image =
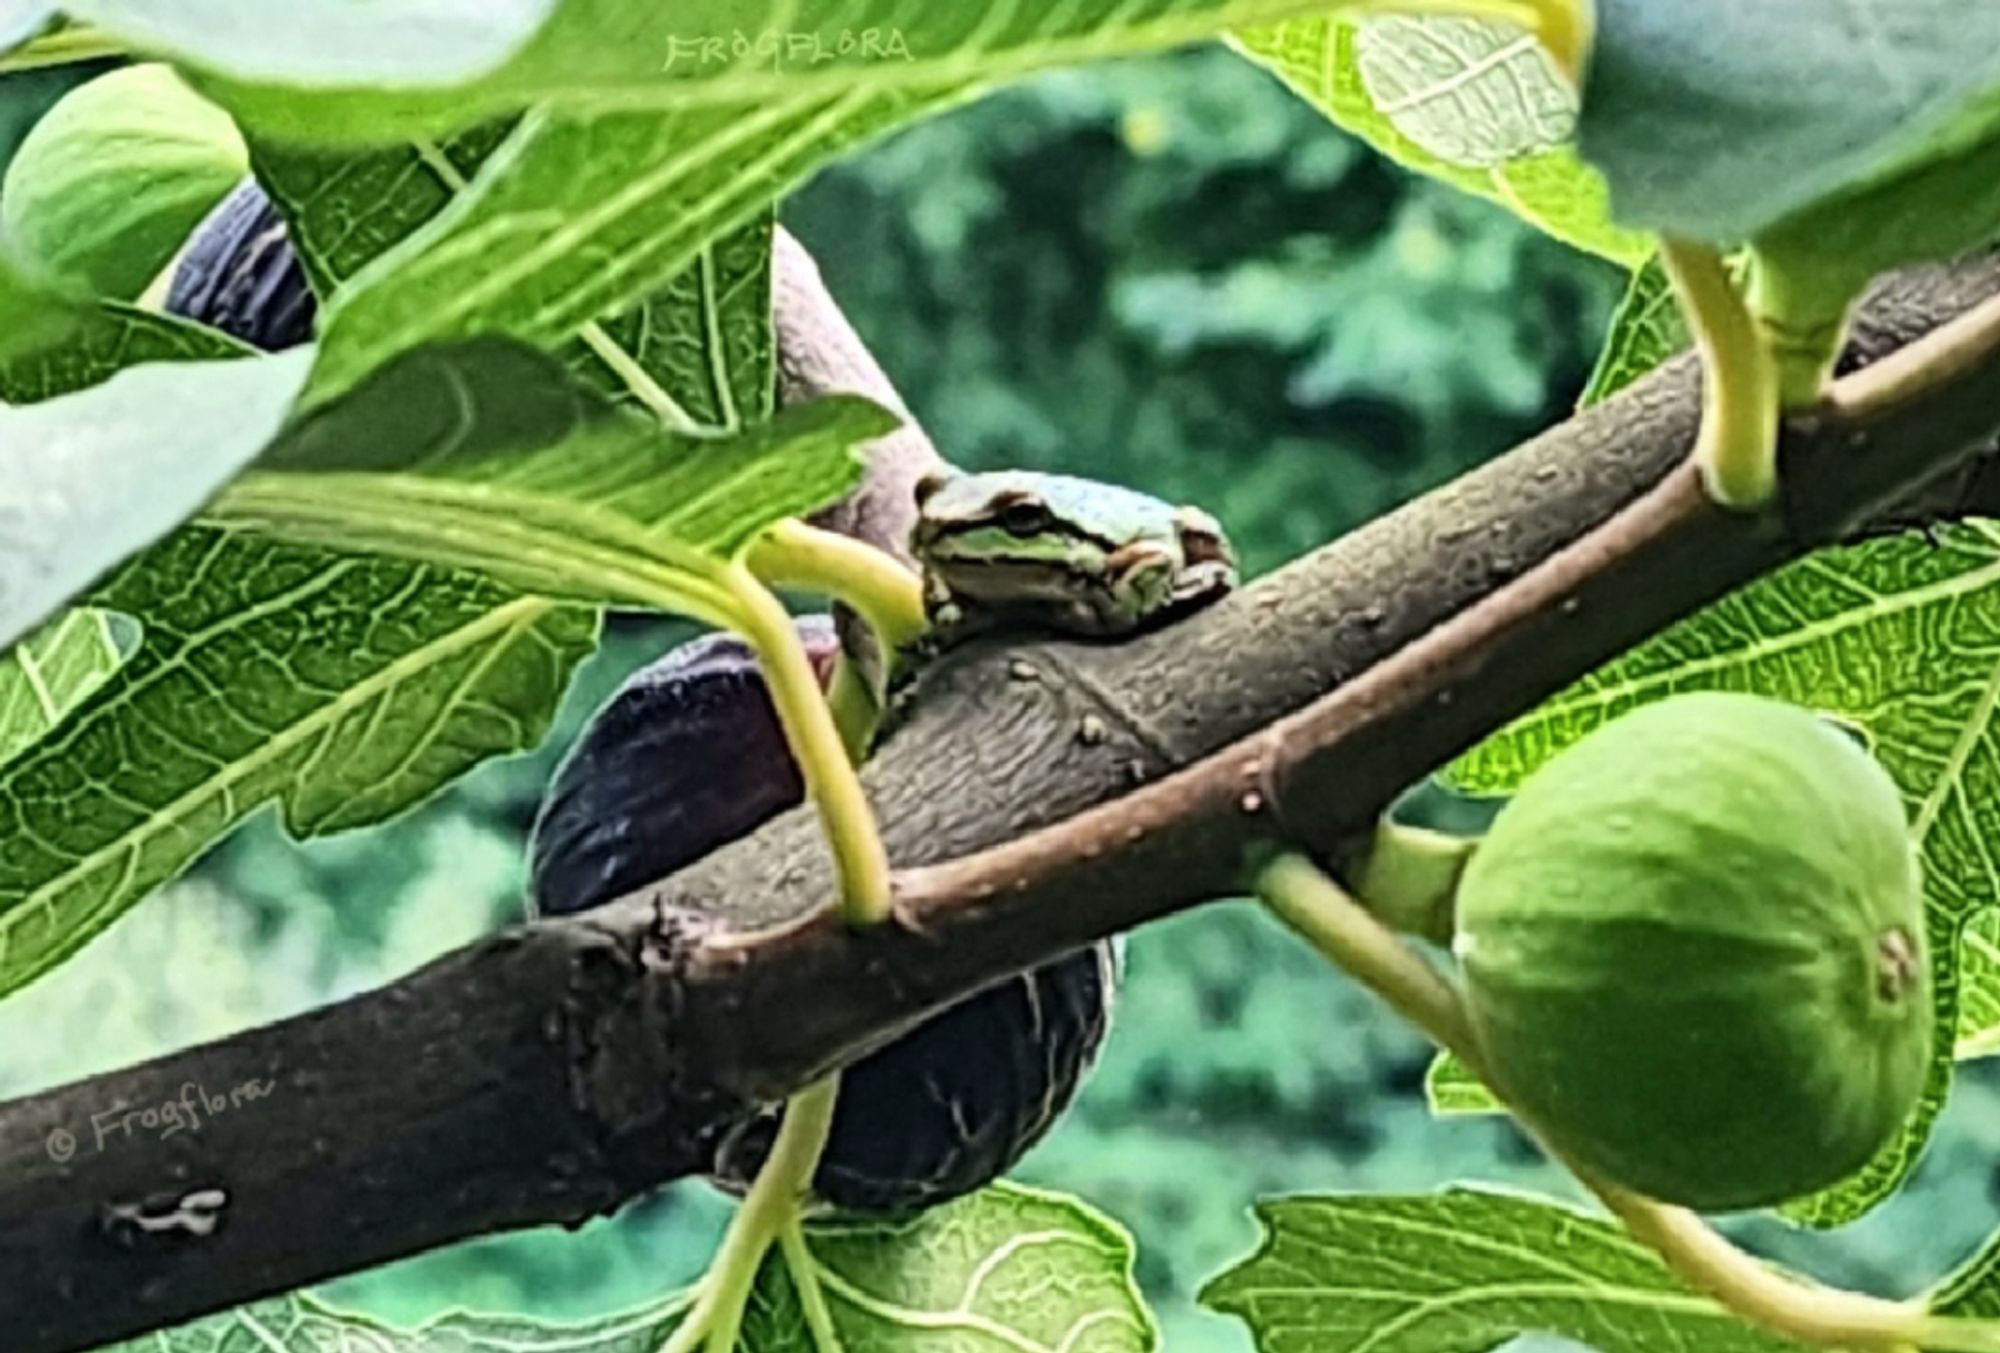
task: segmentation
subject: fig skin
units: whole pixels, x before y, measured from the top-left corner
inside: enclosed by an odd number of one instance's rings
[[[1671,697],[1615,719],[1552,759],[1523,785],[1473,854],[1459,890],[1456,940],[1474,1032],[1497,1089],[1581,1165],[1638,1192],[1703,1211],[1765,1206],[1831,1185],[1861,1166],[1894,1136],[1915,1105],[1929,1065],[1933,1015],[1918,863],[1898,790],[1882,767],[1852,739],[1805,709],[1762,697],[1709,692]]]
[[[138,298],[200,222],[248,168],[249,152],[229,115],[194,92],[168,65],[144,63],[108,71],[72,89],[29,131],[0,182],[0,229],[16,259],[48,274],[83,282],[95,295],[124,301]]]
[[[713,635],[687,643],[634,675],[596,715],[554,776],[533,832],[529,894],[538,913],[556,916],[586,910],[674,872],[802,800],[802,784],[752,654],[735,636]],[[1111,946],[1100,944],[971,996],[847,1069],[814,1190],[821,1200],[845,1212],[905,1215],[977,1190],[1006,1171],[1045,1133],[1072,1097],[1104,1035],[1115,976]],[[745,1187],[770,1148],[780,1114],[775,1108],[730,1133],[719,1147],[713,1175],[724,1187]],[[825,680],[838,644],[827,617],[800,619],[799,631]]]
[[[209,214],[193,233],[174,270],[164,307],[167,312],[201,322],[261,349],[278,351],[311,341],[317,302],[280,212],[254,179],[244,179]]]

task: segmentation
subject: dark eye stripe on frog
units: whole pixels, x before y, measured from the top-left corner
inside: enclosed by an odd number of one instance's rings
[[[1026,539],[1045,532],[1056,520],[1043,501],[1027,491],[1012,491],[996,498],[988,511],[977,519],[956,521],[920,521],[917,528],[919,546],[934,552],[945,542],[998,529],[1017,539]],[[1107,554],[1120,547],[1123,541],[1108,534],[1087,529],[1073,520],[1063,524],[1062,535],[1093,544]],[[1022,529],[1008,519],[1009,497],[1025,498],[1041,508],[1041,520],[1031,529]]]
[[[1039,534],[1048,529],[1053,519],[1047,504],[1037,495],[1025,490],[1015,490],[996,495],[992,505],[994,518],[1003,529],[1012,535],[1024,538]]]

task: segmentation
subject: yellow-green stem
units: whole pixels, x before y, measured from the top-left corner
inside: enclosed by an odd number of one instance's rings
[[[915,573],[890,554],[861,541],[788,518],[769,527],[752,546],[747,559],[752,572],[770,586],[801,588],[829,596],[850,605],[875,631],[893,661],[893,654],[921,636],[927,628],[920,581]]]
[[[1732,509],[1753,510],[1766,505],[1775,494],[1779,402],[1775,367],[1769,350],[1718,250],[1707,245],[1663,236],[1659,251],[1700,354],[1703,371],[1703,411],[1695,455],[1708,496],[1718,504]]]
[[[822,1285],[806,1244],[801,1220],[795,1215],[779,1233],[779,1244],[799,1298],[802,1312],[818,1353],[842,1353],[842,1347]]]
[[[843,652],[837,658],[827,698],[840,737],[850,760],[857,764],[863,760],[881,716],[882,704],[857,664]]]
[[[1865,273],[1857,276],[1801,268],[1782,251],[1752,248],[1748,255],[1746,302],[1773,362],[1781,411],[1809,410],[1819,403],[1846,337],[1849,308],[1868,279]]]
[[[849,753],[792,619],[769,590],[741,566],[733,566],[728,575],[740,606],[739,629],[757,654],[775,708],[801,772],[807,799],[815,805],[835,860],[840,886],[839,904],[844,918],[853,925],[875,924],[889,915],[890,863],[872,811]]]
[[[2000,1322],[1933,1316],[1914,1303],[1896,1302],[1802,1282],[1738,1249],[1690,1211],[1632,1193],[1574,1166],[1533,1121],[1510,1107],[1518,1121],[1603,1201],[1633,1236],[1652,1247],[1687,1283],[1739,1317],[1793,1340],[1830,1347],[1896,1351],[1907,1345],[1966,1353],[2000,1353]],[[1506,1089],[1491,1078],[1458,990],[1307,858],[1291,853],[1271,861],[1259,871],[1254,887],[1267,908],[1334,963],[1377,992],[1393,1008],[1482,1079],[1505,1103]]]
[[[1390,929],[1441,944],[1448,943],[1453,929],[1452,914],[1457,886],[1477,840],[1390,821],[1385,817],[1379,824],[1353,882],[1365,906]]]
[[[711,1353],[732,1353],[740,1331],[743,1312],[762,1260],[772,1244],[796,1218],[829,1133],[837,1093],[838,1077],[830,1076],[790,1099],[770,1153],[736,1213],[705,1276],[695,1305],[659,1353],[687,1353],[699,1346]]]

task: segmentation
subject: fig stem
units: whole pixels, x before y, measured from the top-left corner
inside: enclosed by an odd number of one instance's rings
[[[1254,888],[1266,907],[1322,954],[1377,993],[1397,1013],[1458,1058],[1482,1080],[1486,1079],[1464,1005],[1449,982],[1304,855],[1287,853],[1271,861],[1259,872]]]
[[[831,1310],[810,1252],[807,1248],[801,1218],[795,1214],[780,1231],[779,1242],[782,1254],[792,1277],[806,1323],[818,1353],[843,1353],[843,1345],[833,1321]]]
[[[1864,1348],[1899,1353],[1911,1346],[1962,1353],[2000,1353],[2000,1322],[1931,1315],[1917,1302],[1897,1302],[1807,1283],[1748,1254],[1708,1226],[1696,1213],[1628,1191],[1580,1168],[1552,1145],[1550,1135],[1510,1106],[1510,1112],[1549,1155],[1593,1191],[1633,1237],[1652,1248],[1685,1281],[1733,1314],[1791,1340],[1834,1348]],[[1456,987],[1308,858],[1294,853],[1277,856],[1258,871],[1253,890],[1274,915],[1340,968],[1376,992],[1392,1008],[1465,1065],[1506,1103],[1506,1094],[1487,1071],[1467,1011]]]
[[[1820,401],[1846,338],[1850,307],[1865,279],[1815,278],[1787,265],[1782,255],[1751,250],[1746,302],[1773,362],[1780,408],[1789,411],[1814,409]]]
[[[1771,353],[1717,248],[1663,235],[1659,252],[1689,328],[1696,338],[1703,374],[1702,417],[1694,454],[1707,496],[1721,506],[1735,510],[1755,510],[1767,504],[1776,492],[1776,458],[1779,406],[1776,368]]]
[[[739,604],[738,629],[757,654],[776,711],[804,781],[805,794],[817,810],[836,865],[840,888],[838,903],[843,919],[855,926],[875,925],[889,915],[891,879],[888,855],[849,750],[791,618],[774,595],[741,564],[733,564],[725,574]]]
[[[769,586],[801,588],[829,596],[852,607],[876,633],[891,656],[919,638],[927,628],[921,585],[916,575],[892,555],[867,543],[791,518],[772,524],[752,545],[747,558],[751,571]]]
[[[843,744],[851,762],[858,763],[864,759],[880,721],[882,703],[857,662],[844,651],[836,656],[832,677],[826,697]]]
[[[1458,884],[1478,840],[1396,822],[1384,815],[1359,866],[1356,887],[1370,912],[1391,929],[1442,944],[1449,943],[1453,928],[1452,916]]]
[[[772,1242],[798,1226],[800,1207],[829,1134],[838,1086],[838,1075],[827,1077],[789,1099],[770,1153],[750,1187],[701,1283],[696,1301],[659,1353],[690,1353],[699,1346],[709,1353],[729,1353],[736,1348],[744,1311],[762,1261]]]

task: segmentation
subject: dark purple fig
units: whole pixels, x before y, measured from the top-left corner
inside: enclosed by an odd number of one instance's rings
[[[226,196],[197,227],[176,266],[165,305],[167,311],[211,326],[254,346],[275,351],[310,341],[317,303],[281,215],[257,182],[247,178]]]
[[[598,713],[557,771],[534,829],[530,887],[533,904],[542,914],[568,914],[600,904],[671,873],[800,801],[802,785],[753,657],[741,640],[719,634],[687,643],[633,676]],[[907,1213],[977,1190],[1012,1166],[1065,1108],[1104,1035],[1114,975],[1112,949],[1103,944],[997,985],[953,1007],[847,1069],[815,1189],[824,1200],[843,1210],[877,1214]],[[779,1115],[773,1110],[730,1135],[717,1155],[715,1176],[727,1186],[745,1185],[769,1149]],[[824,616],[800,620],[801,635],[824,674],[836,650],[833,628]]]

